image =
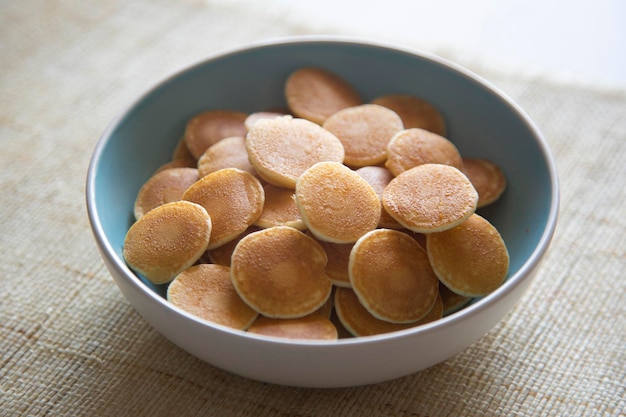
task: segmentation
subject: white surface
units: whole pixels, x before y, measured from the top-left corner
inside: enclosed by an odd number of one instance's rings
[[[432,1],[390,0],[371,2],[356,0],[317,0],[308,2],[288,0],[265,0],[261,3],[254,0],[221,0],[221,2],[258,9],[258,13],[269,13],[320,33],[330,32],[396,42],[433,51],[447,51],[468,60],[480,62],[488,67],[548,77],[565,82],[576,82],[604,87],[626,88],[626,2],[619,0],[568,0],[484,0],[464,1],[454,0]]]

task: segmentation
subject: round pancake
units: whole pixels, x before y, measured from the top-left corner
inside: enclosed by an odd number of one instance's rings
[[[344,154],[343,145],[334,135],[316,124],[307,120],[283,116],[283,117],[267,120],[255,124],[248,133],[246,137],[246,147],[250,161],[259,175],[266,181],[277,186],[293,189],[300,175],[314,164],[323,161],[343,162]]]
[[[502,194],[505,190],[507,184],[506,179],[501,169],[494,163],[485,159],[471,158],[463,158],[463,166],[462,171],[469,179],[477,191],[479,196],[477,208],[483,207],[492,203],[499,199]]]
[[[385,188],[394,177],[394,175],[387,168],[379,166],[365,166],[354,171],[367,181],[372,187],[378,196],[382,199],[382,194]],[[401,229],[402,227],[398,222],[387,213],[381,205],[381,215],[378,226],[382,228]]]
[[[402,232],[389,229],[377,229],[366,234],[356,242],[351,252],[349,263],[349,273],[351,285],[363,306],[378,319],[395,323],[410,323],[419,320],[429,312],[436,300],[438,293],[438,281],[431,267],[426,253],[413,238]]]
[[[208,148],[222,139],[227,137],[238,136],[245,136],[247,132],[244,122],[248,115],[242,112],[227,110],[210,110],[199,114],[189,120],[186,126],[184,138],[188,149],[191,154],[195,159],[199,159]]]
[[[308,229],[319,239],[337,243],[352,243],[367,232],[376,228],[379,222],[381,210],[379,198],[370,184],[351,169],[337,162],[320,162],[305,171],[300,177],[296,185],[296,201],[303,220]]]
[[[478,195],[468,178],[461,171],[451,166],[439,164],[424,164],[404,172],[392,180],[383,192],[382,205],[387,212],[403,226],[415,232],[424,233],[430,233],[442,231],[459,225],[475,212]]]
[[[134,213],[135,219],[139,219],[146,213],[154,208],[166,203],[177,201],[181,200],[183,193],[194,183],[198,180],[198,171],[194,168],[171,168],[156,173],[146,181],[140,189],[137,195],[134,206]]]
[[[201,178],[213,172],[226,168],[237,168],[255,175],[256,171],[249,161],[245,144],[245,139],[241,136],[233,136],[221,140],[208,148],[202,155],[197,162],[198,174]]]
[[[432,322],[439,319],[443,316],[443,305],[439,295],[430,311],[421,319],[411,323],[393,323],[379,319],[372,315],[361,303],[353,290],[346,288],[337,288],[334,297],[335,311],[342,326],[355,337],[369,336],[393,332],[403,330]]]
[[[412,128],[404,130],[394,135],[389,142],[387,148],[388,157],[385,166],[396,176],[407,170],[416,166],[429,163],[450,165],[460,169],[463,167],[462,157],[454,144],[444,137],[423,129]]]
[[[285,226],[277,226],[249,234],[240,241],[233,252],[231,267],[231,278],[239,294],[245,302],[262,315],[274,318],[296,318],[312,313],[326,302],[331,292],[332,284],[324,271],[327,260],[325,252],[314,240],[298,230]]]
[[[183,160],[197,160],[191,153],[188,148],[185,139],[184,134],[179,140],[173,152],[172,151],[172,156],[171,161]]]
[[[285,113],[281,113],[272,111],[264,111],[260,112],[250,113],[246,119],[245,118],[244,124],[249,131],[258,121],[259,121],[281,117],[285,115]]]
[[[292,113],[298,117],[306,119],[321,125],[331,115],[342,109],[362,104],[362,100],[359,95],[349,83],[337,75],[321,68],[313,67],[303,67],[293,72],[286,81],[284,90],[286,101]]]
[[[486,295],[498,288],[504,281],[508,273],[509,263],[509,257],[507,248],[499,233],[494,226],[478,214],[473,215],[457,227],[427,236],[427,251],[429,259],[435,273],[441,282],[452,291],[458,294],[469,297],[477,297]]]
[[[275,186],[270,184],[264,185],[265,198],[265,202],[262,213],[255,223],[255,225],[263,228],[267,228],[275,226],[288,226],[300,230],[305,230],[306,228],[303,221],[295,201],[294,190]]]
[[[259,180],[249,173],[235,168],[227,168],[212,173],[200,179],[186,190],[182,199],[197,203],[203,206],[211,217],[213,224],[213,229],[208,248],[210,250],[220,246],[234,239],[243,232],[257,220],[262,211],[264,203],[264,193],[263,188]]]
[[[134,270],[155,284],[161,284],[169,282],[179,273],[192,265],[202,256],[206,249],[211,235],[212,225],[210,216],[202,206],[188,201],[177,201],[164,204],[146,213],[136,222],[131,226],[126,235],[123,250],[123,256],[128,265]]]
[[[439,289],[443,304],[443,315],[446,316],[460,310],[470,302],[473,298],[460,295],[453,292],[440,282]]]
[[[442,136],[446,136],[446,129],[444,117],[440,111],[427,101],[417,97],[409,95],[397,94],[392,94],[375,98],[371,103],[384,106],[396,112],[401,118],[406,129],[413,128],[419,128],[427,130]]]
[[[167,300],[174,305],[195,316],[208,321],[240,330],[244,330],[257,318],[258,313],[252,309],[239,297],[232,284],[230,277],[230,268],[224,266],[211,264],[200,264],[191,267],[178,274],[169,285],[167,291]]]
[[[334,243],[318,239],[307,229],[307,234],[317,241],[326,253],[328,260],[325,270],[334,285],[344,287],[351,287],[349,279],[348,269],[350,253],[353,247],[353,243],[342,244]]]
[[[340,110],[328,117],[323,124],[324,128],[334,134],[342,143],[345,151],[344,164],[355,168],[382,163],[387,157],[387,145],[392,137],[404,128],[400,117],[393,111],[385,107],[372,104],[364,104],[357,106],[351,107]]]
[[[317,340],[336,340],[338,336],[337,330],[331,321],[327,318],[314,314],[298,318],[286,319],[279,319],[260,316],[255,320],[249,328],[248,332],[267,336],[294,339]]]
[[[163,171],[167,169],[176,168],[197,168],[197,161],[194,159],[175,159],[161,165],[155,170],[154,174]]]
[[[220,246],[207,251],[206,256],[209,260],[212,263],[225,266],[230,266],[232,254],[236,246],[241,239],[247,235],[261,229],[253,225],[248,228],[242,233],[234,239]]]

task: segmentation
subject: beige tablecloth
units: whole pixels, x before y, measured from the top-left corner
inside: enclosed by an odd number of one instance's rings
[[[92,150],[106,125],[132,98],[173,71],[220,50],[271,37],[312,33],[312,28],[238,8],[200,0],[62,1],[0,1],[0,344],[0,416],[369,416],[626,416],[626,399],[626,92],[603,90],[483,69],[478,61],[460,62],[489,79],[521,104],[544,132],[558,164],[562,189],[561,219],[550,250],[525,298],[491,332],[460,354],[423,372],[378,385],[330,390],[302,389],[261,383],[230,374],[190,356],[153,330],[123,298],[101,261],[90,232],[84,201],[85,175]]]

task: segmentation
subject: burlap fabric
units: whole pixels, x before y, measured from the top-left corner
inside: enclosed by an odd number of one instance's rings
[[[528,293],[510,314],[482,339],[452,359],[419,373],[379,385],[331,390],[304,389],[263,384],[224,372],[185,353],[152,329],[125,300],[106,271],[91,236],[84,201],[85,176],[90,155],[105,126],[132,98],[171,72],[219,50],[270,37],[308,33],[315,30],[237,8],[199,1],[24,1],[0,1],[0,416],[368,416],[626,416],[626,191],[626,93],[566,84],[485,69],[475,62],[461,62],[493,82],[520,103],[543,130],[558,163],[562,189],[562,210],[554,242]]]

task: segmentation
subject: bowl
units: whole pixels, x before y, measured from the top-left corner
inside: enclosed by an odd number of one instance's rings
[[[119,289],[140,315],[163,335],[189,353],[215,366],[239,375],[265,382],[300,387],[339,387],[365,385],[393,379],[420,371],[454,356],[482,337],[510,311],[530,285],[532,277],[548,248],[556,226],[559,200],[557,171],[546,141],[533,123],[518,105],[488,82],[460,66],[436,56],[386,44],[347,38],[313,36],[289,38],[260,42],[212,56],[164,79],[137,98],[109,124],[95,148],[87,174],[86,203],[92,231],[103,260]],[[165,287],[152,284],[133,273],[125,263],[121,252],[125,235],[133,220],[133,204],[139,188],[159,166],[169,160],[189,118],[202,111],[212,109],[231,109],[246,112],[285,107],[283,87],[286,78],[293,70],[305,66],[323,67],[341,76],[356,88],[365,101],[387,93],[413,94],[429,101],[442,111],[447,122],[448,138],[454,142],[463,156],[488,158],[501,167],[508,180],[508,188],[497,202],[478,211],[500,230],[510,254],[510,271],[506,282],[495,291],[457,312],[429,324],[388,334],[331,341],[302,341],[259,336],[203,321],[169,304],[164,297]]]

